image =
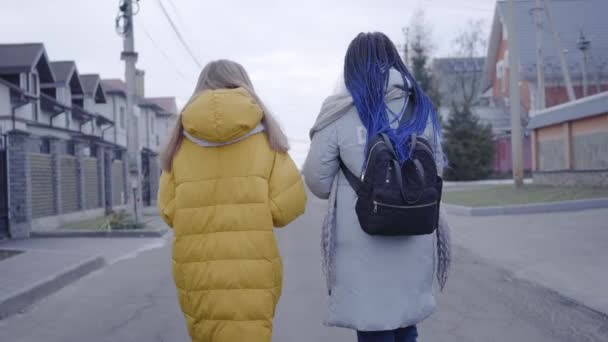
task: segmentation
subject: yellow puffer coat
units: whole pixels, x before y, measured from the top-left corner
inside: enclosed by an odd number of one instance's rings
[[[265,132],[246,136],[258,126],[263,116],[262,110],[244,89],[204,91],[182,114],[184,129],[193,139],[185,138],[173,161],[172,171],[162,173],[158,199],[159,211],[165,222],[174,229],[173,255],[173,274],[181,307],[184,313],[192,340],[198,342],[271,342],[272,322],[282,286],[282,265],[273,230],[274,225],[282,228],[304,212],[306,197],[300,174],[288,155],[271,150]],[[214,147],[202,147],[200,141],[228,145]]]

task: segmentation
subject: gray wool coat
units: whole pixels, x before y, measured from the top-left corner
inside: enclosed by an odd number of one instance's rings
[[[337,176],[337,197],[333,260],[333,281],[328,282],[327,310],[325,320],[326,325],[355,329],[361,331],[391,330],[416,324],[431,315],[435,308],[434,287],[436,264],[436,235],[392,237],[370,236],[361,230],[355,211],[356,195],[339,169],[339,156],[354,174],[360,174],[365,159],[364,154],[367,133],[358,116],[357,110],[353,107],[337,120],[319,130],[312,138],[311,146],[303,170],[306,184],[317,197],[325,199],[329,197],[334,179]],[[398,113],[403,105],[403,98],[389,101],[389,108]],[[440,148],[435,152],[439,171],[443,169],[443,155]],[[431,132],[427,138],[432,142]]]

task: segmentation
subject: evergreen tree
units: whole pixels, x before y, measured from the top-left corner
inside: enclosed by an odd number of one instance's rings
[[[426,35],[423,30],[419,29],[415,35],[413,43],[411,45],[411,50],[412,54],[410,58],[411,71],[418,84],[429,97],[433,104],[435,109],[439,108],[441,104],[441,99],[433,76],[430,70],[430,53],[428,45],[425,44],[425,40],[429,38]]]
[[[447,180],[475,180],[487,178],[492,172],[492,163],[495,151],[492,130],[490,125],[484,125],[480,123],[478,117],[474,115],[468,107],[464,107],[454,106],[451,115],[443,129],[444,139],[443,144],[445,153],[449,163],[444,173]]]

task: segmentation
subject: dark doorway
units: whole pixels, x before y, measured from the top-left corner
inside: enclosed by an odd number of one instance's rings
[[[144,206],[151,206],[151,196],[150,171],[149,164],[150,157],[149,153],[144,151],[141,156],[141,160],[142,182],[142,199]]]

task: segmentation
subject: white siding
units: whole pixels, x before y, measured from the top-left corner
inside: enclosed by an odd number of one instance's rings
[[[126,138],[126,127],[121,120],[121,107],[126,117],[126,99],[121,96],[113,94],[107,94],[105,104],[93,104],[94,112],[101,114],[113,121],[114,121],[114,127],[107,129],[104,134],[104,140],[114,143],[123,147],[127,147]]]
[[[0,116],[4,116],[9,117],[12,113],[12,109],[10,99],[10,91],[8,87],[0,83]],[[6,132],[12,129],[12,119],[0,119],[0,133]]]
[[[156,124],[156,136],[158,137],[157,142],[157,146],[158,150],[162,149],[162,148],[167,142],[173,130],[175,122],[174,123],[173,117],[157,117]]]
[[[138,125],[138,129],[139,145],[140,149],[146,148],[150,147],[148,142],[149,130],[149,122],[150,110],[146,108],[139,107],[139,118],[137,123]]]
[[[34,118],[32,108],[38,104],[36,103],[29,103],[31,104],[27,104],[20,107],[15,110],[15,116],[18,118],[28,120],[34,120]]]
[[[12,114],[11,104],[10,99],[10,91],[8,87],[2,84],[0,84],[0,116],[8,116]]]
[[[50,125],[51,117],[51,113],[46,112],[42,110],[38,113],[38,118],[37,122],[45,124]],[[53,123],[55,127],[64,127],[63,123],[65,119],[61,120],[66,116],[64,114],[60,114],[53,119]]]

